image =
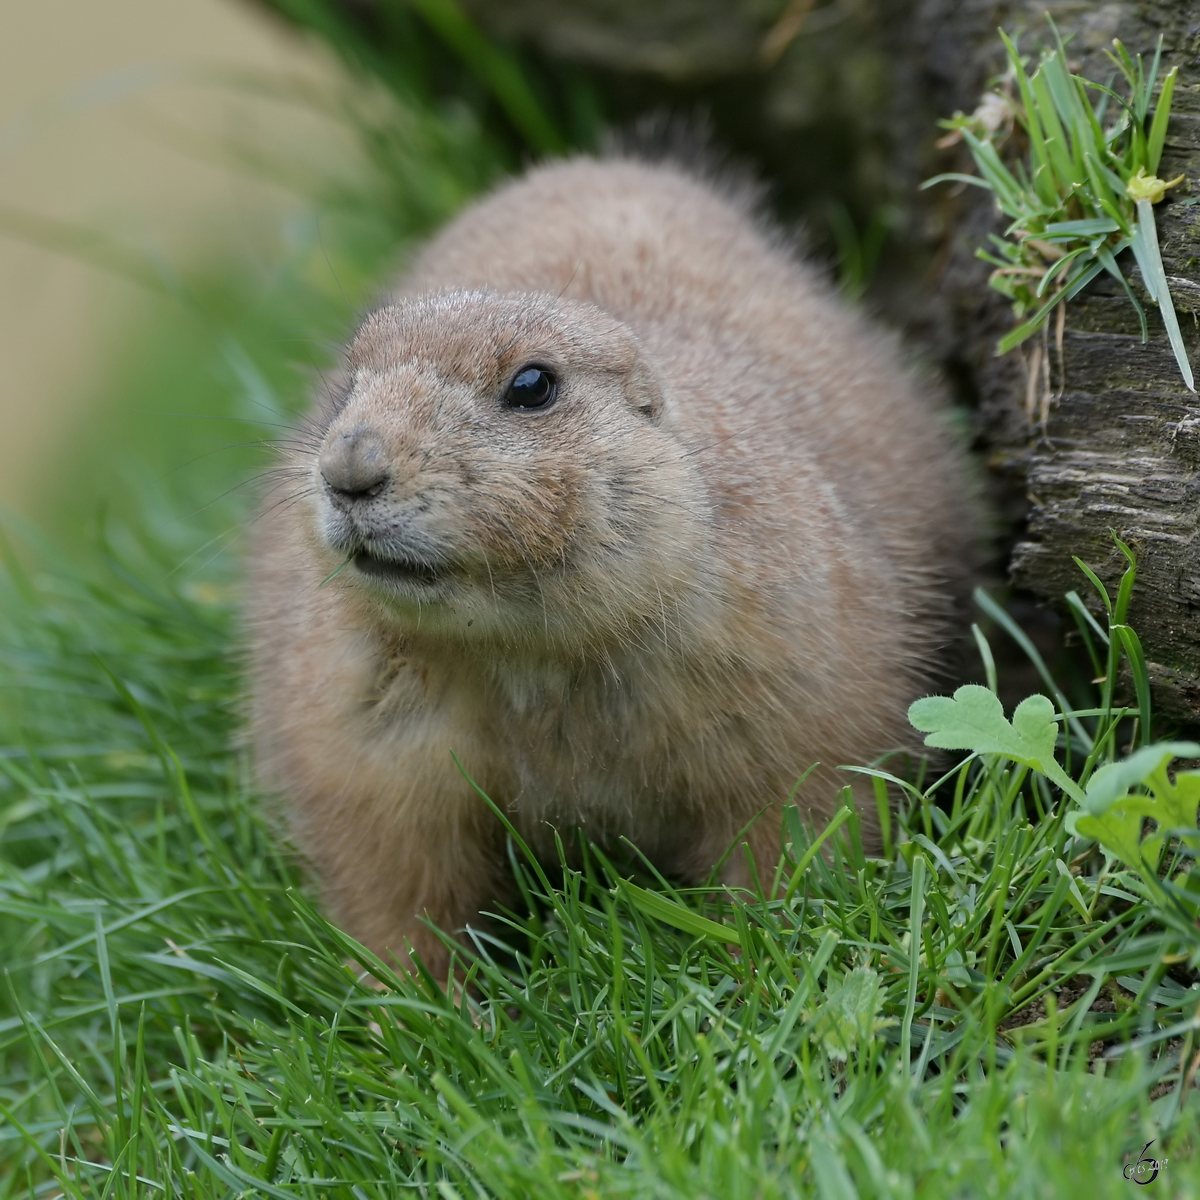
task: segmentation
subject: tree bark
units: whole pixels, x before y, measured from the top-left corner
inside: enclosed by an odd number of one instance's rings
[[[1160,320],[1131,261],[1123,263],[1147,309],[1151,340],[1143,346],[1136,314],[1116,283],[1106,277],[1068,305],[1061,362],[1050,346],[1051,383],[1057,397],[1044,424],[1025,408],[1031,352],[996,360],[990,348],[1008,323],[1004,300],[986,290],[986,268],[969,258],[986,228],[999,226],[986,194],[962,198],[940,282],[951,300],[952,357],[977,391],[982,437],[992,468],[1025,489],[1029,505],[1028,520],[1012,551],[1011,569],[1014,582],[1053,602],[1074,587],[1089,601],[1091,591],[1071,559],[1080,556],[1113,589],[1125,565],[1110,531],[1125,539],[1138,554],[1139,576],[1129,620],[1141,636],[1158,707],[1189,724],[1200,718],[1200,405],[1181,379]],[[1130,50],[1152,56],[1159,33],[1163,38],[1163,73],[1176,64],[1180,73],[1160,176],[1187,178],[1155,211],[1162,254],[1189,355],[1199,365],[1200,213],[1189,201],[1200,189],[1200,2],[1196,0],[1143,0],[1139,3],[1049,5],[1081,74],[1105,82],[1114,71],[1101,52],[1118,36]],[[994,29],[1046,31],[1043,0],[1023,4],[990,0],[923,0],[918,15],[932,87],[947,109],[972,109],[988,75],[1002,67]]]

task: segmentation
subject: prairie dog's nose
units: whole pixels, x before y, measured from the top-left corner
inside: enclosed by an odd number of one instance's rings
[[[357,426],[340,434],[319,454],[319,467],[324,480],[333,491],[343,497],[355,499],[376,494],[390,477],[390,468],[384,447],[380,439],[368,426]]]

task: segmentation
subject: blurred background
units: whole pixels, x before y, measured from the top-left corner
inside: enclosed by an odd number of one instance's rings
[[[376,286],[399,260],[406,239],[444,218],[491,177],[492,160],[466,107],[404,110],[393,91],[349,73],[333,51],[268,11],[231,0],[59,0],[46,4],[11,4],[0,11],[0,503],[9,510],[9,525],[35,535],[20,517],[72,554],[92,552],[99,523],[118,531],[137,527],[181,557],[202,544],[224,545],[245,508],[235,494],[264,464],[263,442],[300,406]]]
[[[323,87],[335,72],[330,58],[244,6],[224,0],[57,0],[48,4],[6,4],[0,19],[0,462],[0,501],[30,517],[61,518],[90,492],[97,496],[112,484],[103,463],[70,461],[112,449],[103,433],[127,406],[113,391],[115,363],[143,325],[161,323],[179,337],[188,324],[182,278],[216,257],[262,281],[285,257],[281,238],[306,208],[281,182],[238,168],[220,148],[222,139],[251,127],[268,143],[314,135],[314,121],[294,105],[267,102],[234,84],[234,73],[289,76]],[[166,410],[174,405],[165,393],[153,405]],[[172,436],[169,427],[157,426],[155,436]],[[327,137],[323,156],[336,149]]]

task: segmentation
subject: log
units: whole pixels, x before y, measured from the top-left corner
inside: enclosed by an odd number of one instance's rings
[[[963,198],[963,208],[949,227],[953,245],[940,283],[955,300],[952,338],[957,356],[977,392],[983,443],[992,469],[1024,489],[1030,509],[1010,555],[1013,582],[1055,602],[1074,588],[1088,601],[1090,590],[1071,558],[1079,556],[1113,589],[1125,565],[1110,531],[1127,541],[1139,556],[1139,576],[1129,620],[1142,638],[1158,709],[1187,724],[1200,720],[1200,402],[1183,384],[1161,321],[1132,262],[1122,263],[1147,309],[1151,341],[1143,346],[1135,312],[1114,280],[1099,281],[1068,306],[1062,359],[1049,355],[1055,400],[1044,424],[1026,409],[1028,355],[995,359],[990,346],[1007,325],[1004,301],[987,296],[985,267],[969,259],[987,225],[999,226],[986,193]],[[1149,57],[1161,32],[1164,46],[1163,74],[1174,64],[1180,71],[1160,176],[1186,175],[1188,182],[1155,208],[1163,259],[1191,360],[1200,365],[1200,209],[1187,201],[1200,194],[1200,1],[1145,0],[1138,4],[1056,4],[1051,8],[1083,75],[1104,82],[1114,71],[1101,52],[1116,37]],[[1038,5],[925,0],[919,15],[932,88],[946,110],[972,108],[988,76],[1002,69],[993,31],[998,26],[1045,31]]]

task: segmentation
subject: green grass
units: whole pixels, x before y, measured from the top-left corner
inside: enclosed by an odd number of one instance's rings
[[[974,754],[941,781],[916,763],[888,824],[884,855],[866,857],[847,809],[825,830],[808,830],[792,811],[777,873],[752,894],[676,890],[628,852],[614,863],[592,848],[579,871],[536,864],[510,847],[524,903],[462,956],[468,987],[371,966],[387,989],[369,989],[345,964],[370,957],[324,919],[270,801],[256,795],[241,738],[236,534],[251,518],[243,482],[324,354],[297,337],[339,342],[380,267],[500,169],[505,156],[462,109],[433,105],[349,117],[367,152],[363,176],[336,186],[307,181],[314,209],[260,271],[219,261],[185,272],[176,298],[149,308],[114,361],[77,471],[79,491],[53,519],[67,553],[9,517],[0,601],[0,1200],[10,1197],[663,1197],[1116,1195],[1132,1186],[1121,1172],[1144,1148],[1170,1161],[1155,1186],[1182,1197],[1200,1190],[1198,1106],[1187,1084],[1195,1057],[1200,951],[1187,831],[1162,846],[1144,833],[1136,806],[1162,803],[1162,789],[1099,798],[1094,783],[1152,725],[1134,638],[1124,621],[1133,574],[1114,598],[1071,601],[1100,685],[1095,696],[1068,698],[1049,677],[1038,726],[991,724],[989,736],[1016,739]],[[86,539],[78,530],[86,493],[114,496]],[[1127,854],[1108,854],[1081,836],[1085,800],[1099,832]],[[1022,635],[982,597],[995,637]],[[1122,661],[1134,684],[1129,711],[1117,706]]]
[[[976,255],[994,266],[989,284],[1012,301],[1016,327],[998,341],[997,354],[1011,350],[1046,327],[1051,311],[1058,311],[1056,338],[1061,356],[1065,304],[1104,271],[1118,280],[1139,316],[1143,343],[1149,338],[1145,313],[1117,260],[1123,250],[1132,249],[1150,300],[1158,307],[1183,380],[1192,392],[1194,382],[1161,258],[1152,207],[1185,176],[1168,181],[1157,178],[1178,70],[1172,67],[1158,88],[1162,38],[1148,70],[1140,54],[1134,60],[1119,40],[1107,55],[1124,81],[1125,94],[1071,73],[1066,48],[1051,22],[1058,44],[1042,52],[1036,70],[1030,76],[1014,42],[1002,32],[1009,70],[972,116],[960,114],[942,124],[955,131],[942,144],[964,139],[980,175],[944,174],[927,181],[925,187],[944,181],[965,182],[990,190],[1001,213],[1011,220],[1002,237],[991,235],[991,250],[979,249]],[[1018,127],[1028,146],[1028,161],[1005,165],[999,149]],[[1117,118],[1104,126],[1111,109]]]
[[[2,584],[5,695],[0,760],[0,935],[6,978],[0,1006],[0,1196],[701,1196],[882,1196],[1115,1194],[1146,1141],[1170,1159],[1163,1180],[1176,1195],[1198,1186],[1196,1105],[1178,1085],[1194,1052],[1198,934],[1143,895],[1137,876],[1064,832],[1064,806],[1035,771],[994,753],[969,760],[940,792],[911,790],[893,819],[886,857],[864,857],[850,817],[819,854],[793,814],[778,877],[757,894],[686,893],[592,852],[583,870],[546,875],[511,847],[526,899],[495,941],[477,940],[464,990],[375,968],[387,991],[368,989],[345,964],[366,954],[316,912],[299,866],[253,790],[238,739],[235,611],[229,565],[175,587],[146,553],[132,571],[119,554],[89,575],[58,562],[34,575],[12,570]],[[1035,1004],[1035,1020],[1001,1028]],[[1074,718],[1101,732],[1104,715]]]

